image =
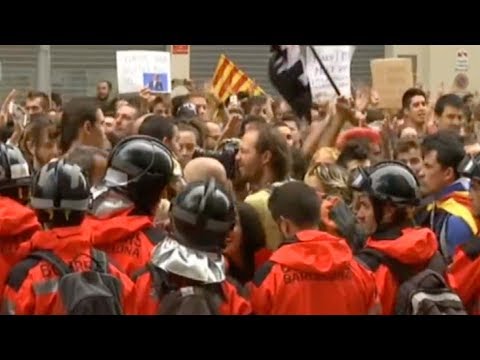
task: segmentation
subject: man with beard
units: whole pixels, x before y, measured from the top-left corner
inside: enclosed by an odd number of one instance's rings
[[[25,109],[29,115],[42,114],[47,114],[49,107],[49,99],[48,95],[43,92],[39,91],[32,91],[27,94],[27,97],[25,105]]]
[[[268,201],[272,188],[288,179],[291,161],[289,149],[284,137],[277,129],[267,125],[262,125],[257,128],[246,132],[242,138],[241,146],[236,158],[240,175],[244,181],[248,181],[252,192],[244,201],[255,208],[259,215],[267,237],[267,246],[270,250],[274,250],[280,245],[282,238],[277,226],[270,213],[268,206]]]

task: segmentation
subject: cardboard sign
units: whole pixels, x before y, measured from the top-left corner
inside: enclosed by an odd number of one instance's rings
[[[347,97],[351,97],[351,61],[356,47],[348,46],[313,46],[342,95]],[[334,89],[330,83],[327,77],[314,56],[310,48],[307,48],[306,65],[306,72],[309,79],[313,101],[320,101],[333,99],[337,96]]]
[[[380,99],[379,107],[383,109],[388,109],[397,110],[402,108],[402,97],[405,91],[413,86],[413,80],[412,63],[411,59],[389,58],[387,59],[379,59],[371,60],[372,86],[374,88],[378,91]]]
[[[191,45],[172,45],[172,54],[177,55],[187,55],[189,54],[190,46]]]
[[[469,69],[469,56],[467,50],[463,49],[459,49],[457,52],[456,57],[456,62],[455,71],[458,72],[467,72]]]
[[[118,89],[119,93],[129,93],[138,92],[143,88],[148,87],[154,93],[171,93],[171,75],[170,52],[146,51],[119,51],[116,53],[117,67]]]

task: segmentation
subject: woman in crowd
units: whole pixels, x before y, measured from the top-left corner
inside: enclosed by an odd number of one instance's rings
[[[252,280],[255,270],[266,261],[271,253],[265,249],[265,234],[262,225],[254,208],[247,203],[237,202],[237,212],[238,216],[235,228],[230,234],[227,240],[227,245],[224,254],[229,262],[228,274],[242,285]]]
[[[55,122],[45,115],[36,115],[31,117],[31,120],[25,129],[19,145],[23,153],[29,162],[32,169],[36,171],[40,169],[43,165],[47,164],[51,159],[55,158],[59,155],[58,140],[59,131]]]
[[[348,205],[352,200],[352,193],[348,185],[349,174],[345,169],[337,165],[331,164],[318,164],[308,172],[305,178],[305,183],[315,189],[319,192],[331,196],[336,196],[342,198]]]

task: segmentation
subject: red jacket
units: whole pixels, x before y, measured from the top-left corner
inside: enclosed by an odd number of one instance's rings
[[[253,282],[247,286],[250,293],[253,312],[259,315],[357,315],[373,313],[378,305],[374,278],[372,273],[358,263],[353,257],[352,251],[344,240],[323,232],[315,230],[298,232],[296,242],[284,245],[274,252],[267,264],[258,271]]]
[[[93,232],[92,243],[94,247],[106,252],[111,259],[114,265],[131,277],[138,271],[142,269],[150,261],[151,252],[154,247],[153,241],[142,232],[154,226],[151,218],[147,216],[135,216],[131,215],[127,212],[123,212],[112,217],[104,219],[99,219],[92,217],[87,217],[82,225]]]
[[[449,267],[447,274],[447,278],[450,286],[455,290],[462,300],[470,315],[480,315],[480,238],[476,238],[458,247],[455,254],[454,253],[453,261]]]
[[[413,229],[408,227],[397,234],[392,234],[382,240],[370,238],[367,240],[366,247],[377,250],[395,259],[401,263],[406,265],[410,265],[419,271],[425,268],[438,250],[438,243],[434,233],[430,230],[426,228]],[[395,302],[399,285],[394,276],[387,266],[381,264],[375,272],[377,288],[379,292],[383,315],[390,315],[394,313]]]
[[[128,311],[130,314],[137,315],[154,315],[159,314],[160,310],[161,300],[154,293],[152,277],[150,273],[147,271],[138,277],[136,281],[133,295],[132,306]],[[223,315],[250,315],[252,312],[249,302],[242,297],[236,287],[228,281],[223,281],[222,287],[227,300],[219,307],[219,313]]]
[[[58,292],[58,277],[56,269],[49,263],[42,260],[30,269],[17,290],[6,284],[4,295],[4,299],[2,312],[13,315],[65,315],[65,309]],[[76,271],[87,271],[91,269],[92,261],[90,234],[79,227],[71,227],[69,228],[59,228],[47,231],[38,231],[32,238],[30,242],[32,251],[45,250],[50,250]],[[129,278],[115,267],[109,263],[109,273],[119,279],[122,285],[122,304],[125,309],[133,288],[133,284]],[[19,270],[15,266],[12,271]]]
[[[5,197],[0,197],[0,288],[0,294],[3,294],[4,286],[11,268],[22,258],[28,254],[29,248],[24,246],[20,249],[20,244],[30,239],[35,232],[41,229],[35,213],[31,209],[24,206],[12,199]]]

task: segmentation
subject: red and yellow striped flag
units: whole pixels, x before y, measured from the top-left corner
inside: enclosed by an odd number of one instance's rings
[[[242,71],[230,60],[223,54],[220,57],[212,82],[212,92],[220,101],[224,102],[228,99],[230,95],[236,94],[241,91],[246,91],[253,95],[265,94],[265,92],[250,78]]]

